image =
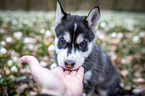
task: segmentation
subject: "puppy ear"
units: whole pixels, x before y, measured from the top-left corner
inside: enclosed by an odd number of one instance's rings
[[[101,15],[100,14],[100,10],[98,6],[95,7],[91,10],[86,18],[86,19],[88,22],[89,27],[92,28],[93,31],[96,31],[98,28],[99,20]]]
[[[57,4],[56,13],[56,24],[59,24],[63,18],[67,16],[67,14],[63,9],[59,1],[60,0],[57,0]]]

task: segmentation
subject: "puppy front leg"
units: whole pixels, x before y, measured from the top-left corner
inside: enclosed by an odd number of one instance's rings
[[[84,84],[85,92],[87,95],[88,96],[92,96],[93,92],[94,94],[95,87],[92,83],[91,85],[89,84]]]
[[[84,77],[84,84],[83,82],[84,86],[85,92],[87,95],[88,96],[92,96],[92,95],[94,92],[95,88],[95,84],[94,83],[96,82],[92,82],[92,73],[93,75],[92,70],[87,70],[89,71],[85,72]]]

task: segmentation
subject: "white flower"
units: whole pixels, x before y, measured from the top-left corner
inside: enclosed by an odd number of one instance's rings
[[[6,53],[7,51],[4,47],[0,47],[0,55],[2,55]]]
[[[44,67],[47,66],[47,63],[43,61],[40,61],[40,65]]]
[[[29,24],[29,21],[25,19],[26,20],[21,21],[25,24]]]
[[[34,45],[30,44],[29,44],[28,48],[30,49],[34,49]]]
[[[18,24],[17,20],[12,20],[12,24],[16,25],[17,24]]]
[[[50,45],[48,48],[48,51],[54,51],[55,50],[55,46],[54,45]]]
[[[134,43],[140,42],[140,37],[138,36],[134,36],[132,40]]]
[[[128,25],[128,30],[132,31],[134,28],[132,25]]]
[[[12,60],[8,60],[10,61],[7,61],[7,65],[10,66],[13,64]]]
[[[82,93],[82,96],[87,96],[86,93]]]
[[[13,59],[12,60],[15,62],[19,59],[15,56],[11,58]]]
[[[140,37],[144,37],[145,33],[145,32],[141,32],[139,33]]]
[[[142,92],[142,90],[138,89],[133,89],[132,93],[133,91],[133,94],[138,94]]]
[[[50,66],[50,69],[53,69],[57,67],[57,65],[58,64],[54,63]]]
[[[10,20],[9,16],[8,18],[7,16],[5,19],[6,22],[9,22]]]
[[[105,24],[107,23],[103,22],[99,25],[103,28],[107,25]]]
[[[10,37],[7,37],[6,40],[7,43],[10,43],[14,40]]]
[[[30,96],[34,96],[38,93],[31,91],[29,92]],[[27,84],[25,85],[27,86]],[[26,88],[27,88],[28,87],[26,87]]]
[[[125,76],[124,77],[128,75],[129,72],[127,72],[129,71],[125,69],[121,71],[121,75]]]
[[[112,28],[116,25],[115,24],[114,22],[110,22],[109,27]]]
[[[111,35],[111,37],[116,37],[117,35],[116,31],[115,33],[114,31]]]
[[[22,35],[23,35],[22,32],[16,32],[13,34],[15,38],[20,39],[21,39]]]
[[[119,36],[117,37],[121,37],[119,38],[123,37],[123,33],[119,32],[117,35]]]
[[[32,38],[27,37],[24,39],[24,43],[34,43],[36,41]]]
[[[52,34],[48,29],[45,33],[45,36],[48,37],[52,36]]]
[[[121,62],[122,64],[126,63],[126,60],[122,59]]]
[[[6,45],[6,42],[5,41],[1,41],[0,44],[4,46]]]
[[[4,33],[4,29],[1,28],[0,31],[0,33]]]
[[[41,29],[40,32],[42,35],[45,31],[45,29]]]
[[[55,26],[52,26],[51,29],[54,33],[55,31]]]
[[[99,39],[104,39],[105,36],[101,33],[98,31],[97,34],[96,34]]]
[[[11,69],[11,71],[15,72],[19,71],[18,70],[16,66],[12,66]]]

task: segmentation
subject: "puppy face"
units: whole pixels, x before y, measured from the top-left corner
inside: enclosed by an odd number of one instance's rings
[[[56,33],[55,40],[55,45],[57,57],[57,59],[59,66],[61,66],[66,69],[73,70],[78,69],[84,62],[86,57],[88,57],[91,52],[93,46],[93,42],[95,35],[94,30],[97,26],[95,25],[98,25],[98,22],[94,22],[91,20],[95,20],[99,18],[98,16],[99,12],[98,13],[99,9],[98,8],[94,11],[92,10],[87,17],[85,16],[69,15],[66,13],[64,11],[61,6],[59,2],[58,1],[57,6],[56,20],[56,24],[55,33]]]

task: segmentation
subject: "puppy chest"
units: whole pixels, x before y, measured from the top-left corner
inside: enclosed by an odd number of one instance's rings
[[[90,78],[91,80],[92,72],[90,69],[89,71],[85,72],[84,77],[84,83],[88,83],[87,82]]]

